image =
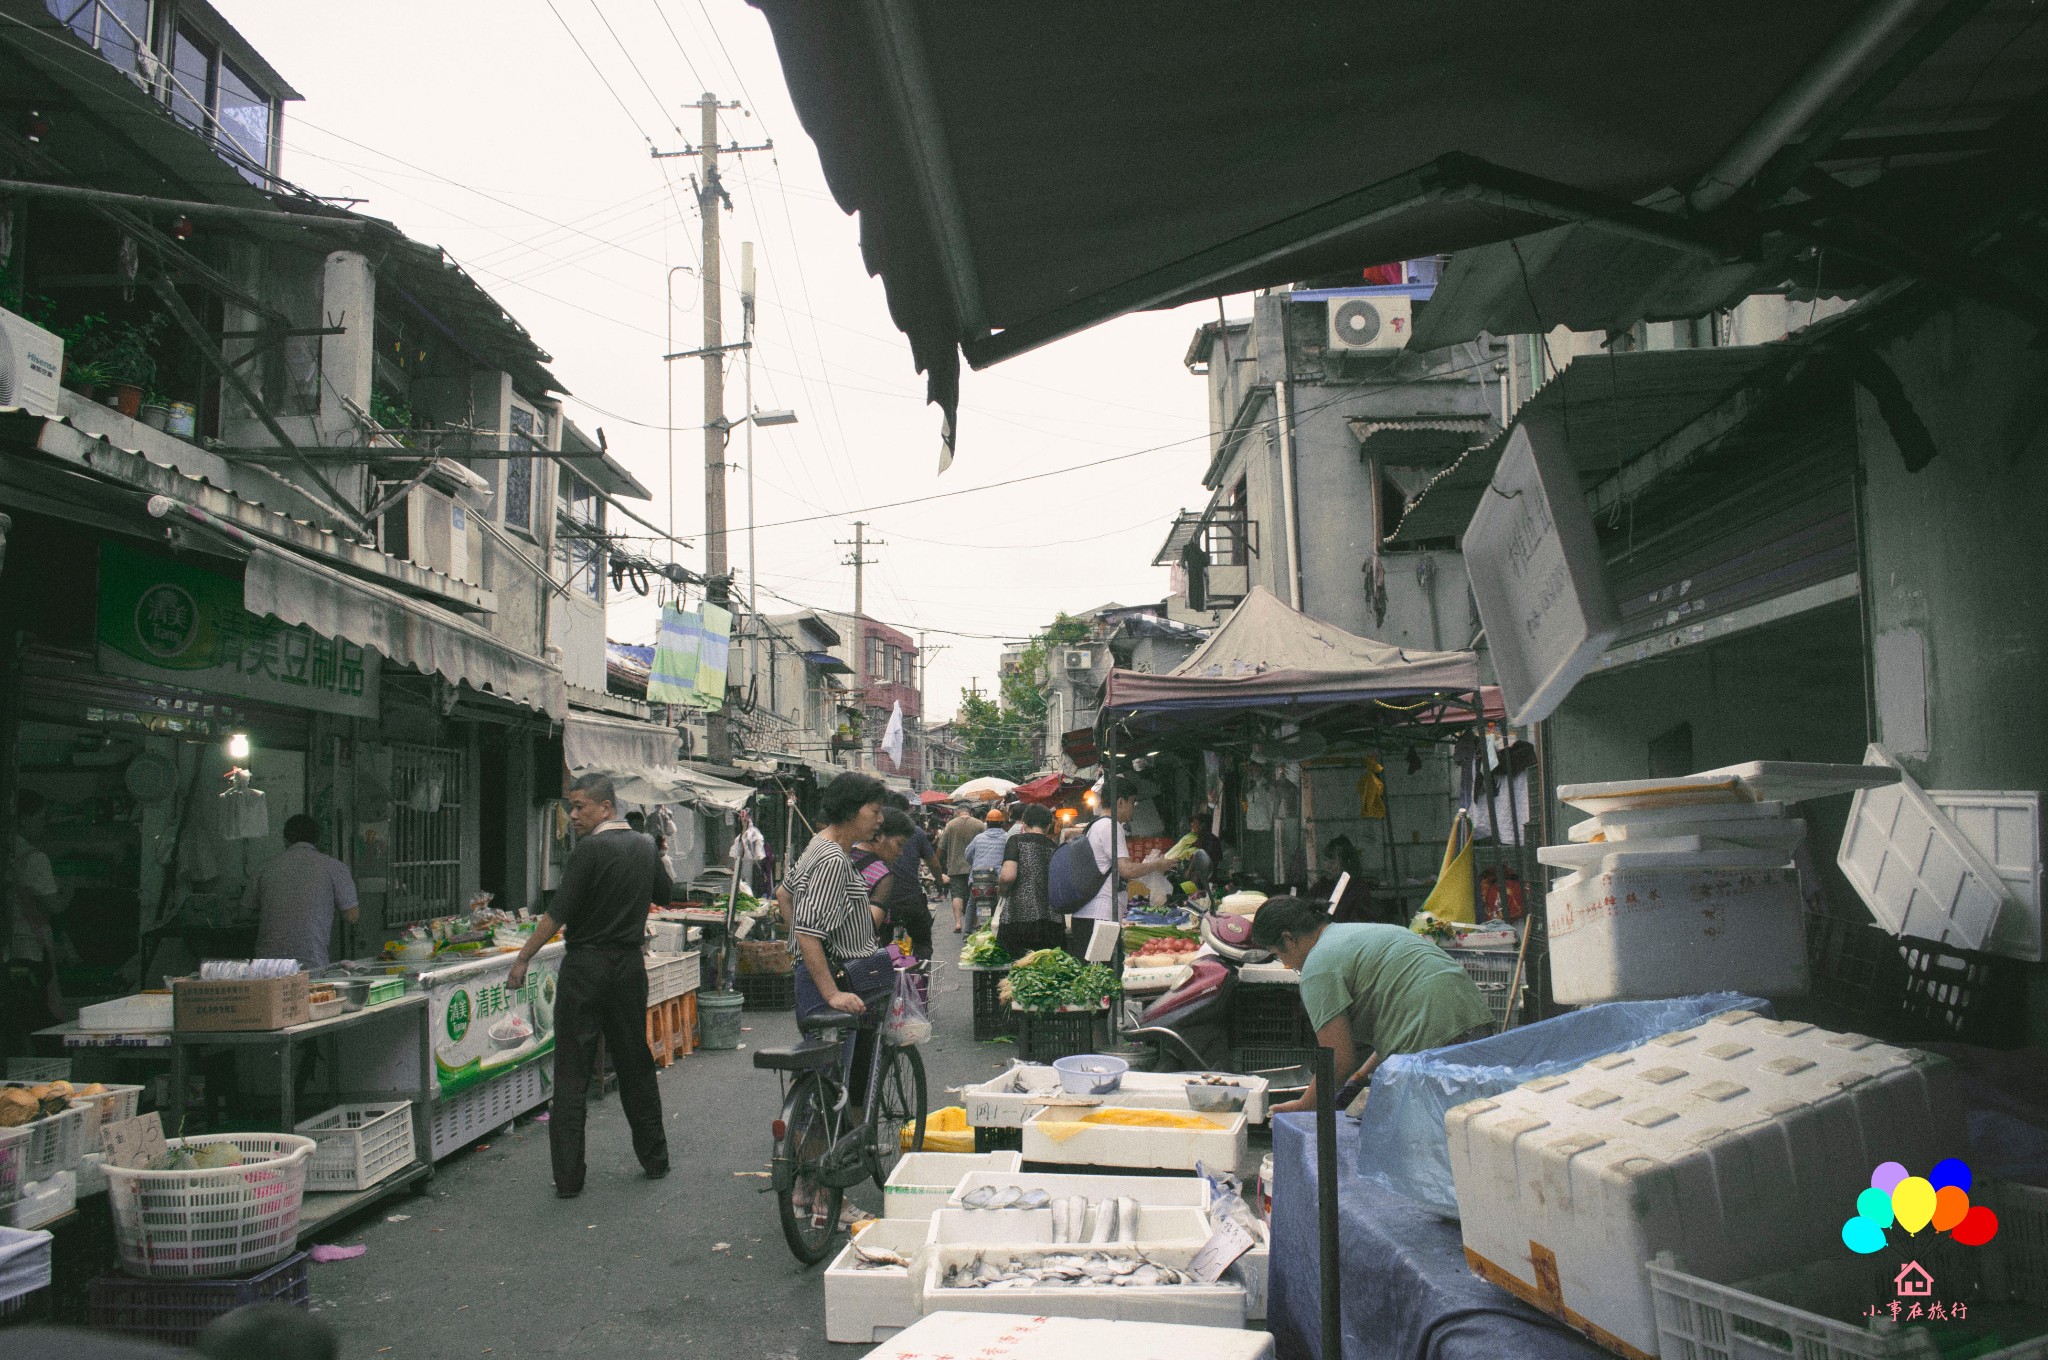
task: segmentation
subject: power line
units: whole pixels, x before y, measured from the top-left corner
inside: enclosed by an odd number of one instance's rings
[[[570,27],[552,0],[543,0],[596,75],[618,104],[621,110],[651,148],[654,144],[653,139],[647,134],[616,89],[598,66],[579,38]]]
[[[701,89],[706,83],[696,69],[693,62],[671,23],[659,0],[649,0],[670,35],[692,78],[694,84]],[[751,104],[751,98],[747,94],[735,71],[735,81],[740,84],[742,98]]]
[[[600,7],[596,0],[589,0],[592,9],[611,36],[625,58],[629,67],[650,95],[658,110],[666,112],[666,106],[644,74]],[[679,126],[671,118],[671,127],[679,136],[683,135]]]

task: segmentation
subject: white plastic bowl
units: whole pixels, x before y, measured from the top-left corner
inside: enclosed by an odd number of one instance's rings
[[[1059,1074],[1062,1087],[1067,1093],[1079,1095],[1099,1095],[1119,1090],[1123,1074],[1130,1068],[1126,1060],[1108,1055],[1088,1054],[1057,1058],[1053,1065]]]

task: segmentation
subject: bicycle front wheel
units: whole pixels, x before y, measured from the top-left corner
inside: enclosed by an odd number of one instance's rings
[[[885,1046],[874,1089],[869,1098],[867,1140],[873,1178],[878,1188],[883,1187],[904,1149],[904,1133],[909,1130],[909,1151],[922,1150],[925,1133],[927,1086],[921,1057],[915,1048]]]
[[[843,1189],[827,1185],[821,1170],[832,1143],[827,1084],[813,1072],[796,1079],[784,1108],[781,1134],[774,1151],[777,1174],[774,1181],[779,1220],[788,1246],[800,1262],[813,1265],[827,1256],[838,1229]]]

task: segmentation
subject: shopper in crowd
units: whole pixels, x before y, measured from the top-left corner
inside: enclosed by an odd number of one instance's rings
[[[330,943],[336,918],[354,924],[360,916],[356,887],[347,865],[319,850],[320,825],[312,816],[300,812],[286,819],[283,829],[285,849],[257,870],[245,889],[244,908],[258,917],[257,958],[294,958],[309,972],[327,967],[331,960]]]
[[[1015,835],[1006,842],[999,878],[1006,895],[996,940],[1013,959],[1037,949],[1064,947],[1067,929],[1063,917],[1052,910],[1049,899],[1049,866],[1055,846],[1049,834],[1055,821],[1049,809],[1038,805],[1023,806]]]
[[[1220,868],[1222,861],[1222,843],[1213,830],[1214,818],[1212,807],[1198,807],[1189,820],[1188,831],[1196,836],[1195,848],[1207,854],[1211,865]]]
[[[911,937],[914,955],[923,959],[931,958],[932,909],[921,872],[928,867],[936,884],[942,883],[942,862],[936,842],[910,818],[908,798],[892,791],[888,798],[888,809],[902,812],[912,828],[894,859],[894,868],[886,896],[877,901],[888,917],[891,938],[898,927]]]
[[[10,992],[25,982],[29,989],[22,996],[37,998],[42,1014],[33,1013],[37,1007],[24,1006],[29,1029],[56,1023],[63,1009],[56,979],[58,955],[54,920],[70,906],[70,891],[58,885],[49,855],[38,846],[44,835],[47,805],[43,794],[28,788],[17,792],[11,857],[9,915],[5,944]]]
[[[1093,898],[1072,916],[1068,948],[1076,957],[1084,960],[1097,922],[1122,920],[1125,883],[1170,868],[1174,862],[1162,856],[1133,861],[1128,852],[1128,826],[1139,800],[1155,796],[1155,790],[1138,780],[1119,781],[1113,814],[1099,816],[1084,833],[1092,849],[1097,870],[1106,875]]]
[[[849,859],[865,885],[880,942],[885,946],[893,936],[893,921],[886,907],[896,886],[897,864],[906,843],[919,831],[907,812],[888,806],[883,812],[879,829],[872,837],[853,846]],[[929,941],[929,913],[927,909],[925,937]]]
[[[728,864],[734,867],[741,885],[757,897],[766,896],[768,889],[766,872],[769,850],[765,836],[754,823],[750,811],[743,809],[737,813],[739,830],[728,851]]]
[[[955,934],[961,934],[964,929],[964,915],[968,896],[970,871],[967,850],[970,843],[986,829],[985,823],[963,809],[942,830],[938,843],[944,878],[955,919]]]
[[[1333,1050],[1335,1071],[1353,1083],[1364,1082],[1386,1057],[1471,1041],[1493,1033],[1492,1015],[1486,1000],[1461,966],[1434,943],[1401,926],[1385,924],[1331,924],[1325,905],[1294,897],[1279,897],[1261,905],[1252,923],[1252,943],[1273,952],[1282,964],[1300,973],[1299,995],[1323,1047]],[[1318,1091],[1313,1083],[1299,1099],[1272,1107],[1276,1112],[1314,1110]]]
[[[855,1016],[885,1013],[893,990],[895,970],[888,954],[878,946],[866,882],[856,868],[851,852],[883,830],[889,795],[883,785],[871,776],[850,772],[836,777],[820,794],[823,825],[777,891],[792,918],[800,957],[795,975],[796,1011],[800,1023],[829,1010]],[[846,1038],[852,1046],[847,1098],[855,1108],[865,1105],[876,1027],[865,1023]],[[799,1180],[792,1193],[800,1213],[812,1211],[825,1195],[824,1189]],[[863,1114],[850,1113],[855,1124]]]
[[[1008,840],[1009,820],[1002,806],[992,806],[985,815],[984,828],[968,845],[969,876],[969,900],[964,915],[964,927],[968,932],[978,929],[992,919],[1000,894],[1000,873]]]
[[[594,773],[574,780],[568,797],[570,822],[580,837],[565,866],[561,883],[511,968],[506,985],[515,992],[524,985],[533,957],[561,930],[566,939],[555,1005],[555,1063],[549,1134],[555,1191],[563,1199],[581,1194],[586,1174],[585,1139],[587,1084],[593,1075],[600,1036],[618,1075],[621,1106],[629,1124],[635,1154],[650,1180],[668,1175],[670,1167],[654,1058],[646,1043],[647,982],[643,954],[649,903],[670,901],[674,890],[651,837],[633,830],[618,815],[612,781]]]

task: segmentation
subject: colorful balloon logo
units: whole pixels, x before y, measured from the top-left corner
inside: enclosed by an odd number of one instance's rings
[[[1886,1230],[1895,1224],[1911,1236],[1931,1226],[1938,1232],[1948,1232],[1959,1244],[1977,1246],[1990,1242],[1998,1231],[1998,1219],[1987,1206],[1970,1204],[1968,1192],[1974,1182],[1967,1164],[1951,1157],[1938,1163],[1927,1177],[1914,1176],[1899,1162],[1885,1162],[1874,1171],[1869,1188],[1858,1194],[1856,1216],[1845,1221],[1841,1234],[1844,1245],[1857,1254],[1875,1254],[1887,1245]]]

